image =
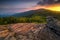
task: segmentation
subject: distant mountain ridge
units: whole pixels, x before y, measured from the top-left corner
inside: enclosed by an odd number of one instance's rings
[[[20,13],[16,13],[12,15],[0,15],[0,17],[11,17],[9,16],[18,17],[29,16],[31,16],[33,14],[39,13],[37,14],[45,16],[53,15],[51,16],[56,15],[60,15],[60,12],[48,10],[46,9],[40,9],[36,10],[32,10]]]
[[[36,13],[37,11],[41,11],[46,9],[40,9],[38,10],[32,10],[20,13],[16,13],[12,15],[6,15],[8,14],[4,15],[6,14],[0,15],[0,17],[7,17],[12,16],[17,17],[26,16]]]
[[[12,16],[17,17],[27,16],[31,16],[30,15],[40,12],[38,13],[42,12],[40,13],[47,11],[45,12],[49,11],[45,9],[39,9],[37,10],[32,10],[20,13],[13,14]]]
[[[27,16],[35,13],[35,10],[31,10],[29,11],[28,11],[20,13],[13,14],[12,16],[17,17]]]

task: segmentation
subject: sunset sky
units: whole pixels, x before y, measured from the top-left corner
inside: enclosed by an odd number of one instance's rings
[[[59,4],[60,6],[60,0],[0,0],[0,13],[1,15],[6,14],[12,14],[16,13],[23,12],[30,10],[34,10],[42,7],[42,8],[47,5],[48,6],[54,4]],[[51,9],[51,8],[50,7],[50,9]]]

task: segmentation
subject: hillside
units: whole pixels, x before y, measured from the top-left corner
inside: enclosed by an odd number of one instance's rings
[[[17,13],[13,15],[12,15],[9,17],[4,17],[0,18],[0,24],[7,24],[20,23],[46,23],[46,18],[47,16],[51,16],[55,17],[60,20],[60,12],[47,10],[45,9],[39,9],[37,10],[33,10],[21,13]]]
[[[16,17],[29,17],[27,18],[34,16],[40,16],[44,17],[51,16],[55,17],[60,20],[59,16],[60,18],[60,12],[58,11],[53,11],[45,9],[39,9],[37,10],[33,10],[25,12],[19,13],[17,13],[11,16]]]
[[[42,16],[46,15],[44,16],[54,15],[52,14],[56,15],[60,15],[60,12],[58,11],[53,11],[45,9],[40,9],[36,10],[32,10],[20,13],[17,13],[11,16],[19,17],[20,15],[20,17],[23,16],[29,16],[33,14],[34,15],[35,14],[44,15]]]

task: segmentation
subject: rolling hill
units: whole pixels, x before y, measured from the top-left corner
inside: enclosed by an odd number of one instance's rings
[[[41,16],[60,16],[60,12],[48,10],[46,9],[40,9],[36,10],[32,10],[20,13],[16,13],[12,15],[0,15],[0,17],[11,17],[9,16],[18,17],[29,16],[33,15],[37,14],[35,15],[39,14]]]
[[[47,10],[45,9],[39,9],[37,10],[33,10],[21,13],[17,13],[13,15],[6,17],[4,17],[0,18],[0,24],[5,24],[18,23],[46,23],[46,17],[48,16],[52,16],[60,20],[60,12]]]
[[[36,14],[42,15],[45,16],[55,16],[60,15],[60,12],[56,11],[54,11],[43,9],[39,9],[37,10],[32,10],[20,13],[13,14],[12,16],[17,17],[25,16],[29,16],[33,14],[33,15]]]

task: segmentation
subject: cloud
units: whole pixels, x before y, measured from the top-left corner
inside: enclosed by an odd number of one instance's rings
[[[56,4],[60,3],[60,0],[43,0],[37,3],[39,5],[47,5]]]

